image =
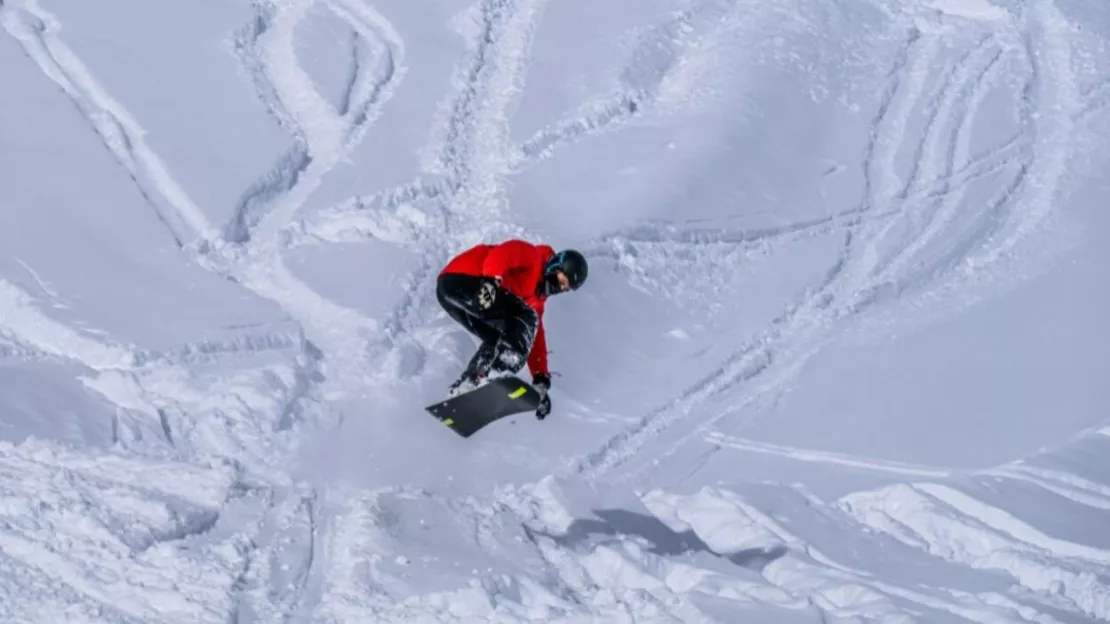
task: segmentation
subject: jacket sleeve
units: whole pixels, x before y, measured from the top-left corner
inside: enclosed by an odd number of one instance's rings
[[[547,357],[548,353],[544,328],[542,320],[538,324],[537,332],[527,361],[529,369],[533,376],[540,374],[549,375]]]
[[[490,249],[483,264],[482,275],[489,277],[503,277],[514,269],[528,266],[534,262],[534,246],[526,242],[518,240],[510,240]]]

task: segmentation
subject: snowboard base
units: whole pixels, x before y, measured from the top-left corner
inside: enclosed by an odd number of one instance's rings
[[[479,387],[437,403],[427,406],[426,410],[463,438],[469,437],[487,425],[506,416],[536,410],[540,400],[540,395],[531,385],[513,376],[494,379]]]

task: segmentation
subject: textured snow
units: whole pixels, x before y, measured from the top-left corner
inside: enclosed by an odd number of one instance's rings
[[[400,0],[266,0],[184,3],[0,0],[0,251],[0,622],[1062,622],[1110,621],[1110,396],[1105,193],[1110,117],[1110,9],[1100,0],[675,0],[407,2]],[[554,413],[542,422],[520,414],[463,441],[426,414],[476,346],[435,304],[434,276],[455,251],[516,235],[585,251],[592,268],[585,288],[548,302]]]

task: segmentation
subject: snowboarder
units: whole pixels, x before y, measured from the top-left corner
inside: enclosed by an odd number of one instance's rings
[[[547,350],[542,318],[547,297],[580,288],[587,278],[588,266],[582,254],[572,249],[556,253],[552,247],[513,239],[494,245],[478,245],[463,252],[451,260],[439,274],[437,282],[437,299],[449,315],[482,341],[461,377],[450,386],[449,397],[478,386],[492,373],[514,373],[527,364],[533,376],[532,384],[542,397],[535,415],[542,420],[550,413],[551,405],[548,393],[552,382],[547,366]]]

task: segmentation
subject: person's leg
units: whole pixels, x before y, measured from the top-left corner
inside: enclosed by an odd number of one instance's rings
[[[492,370],[498,372],[516,372],[526,364],[537,331],[539,320],[537,313],[515,294],[501,289],[491,309],[480,311],[475,304],[481,279],[473,276],[449,274],[440,277],[437,284],[437,296],[442,307],[457,321],[482,340],[482,345],[471,360],[463,377],[476,380],[486,376]]]
[[[537,331],[539,319],[537,313],[515,294],[504,298],[504,306],[499,324],[501,330],[495,358],[492,363],[492,370],[499,372],[516,372],[526,364]]]
[[[462,377],[472,380],[479,381],[488,375],[497,353],[497,341],[488,341],[481,344],[469,362]]]
[[[476,383],[487,375],[496,354],[496,345],[502,334],[497,327],[478,315],[474,305],[480,280],[474,276],[454,274],[445,274],[437,280],[437,299],[449,316],[481,340],[481,344],[471,359],[461,376],[451,387],[452,392],[461,389],[465,385]]]

